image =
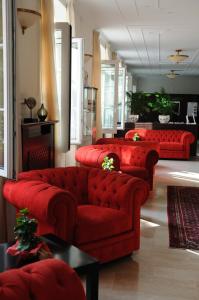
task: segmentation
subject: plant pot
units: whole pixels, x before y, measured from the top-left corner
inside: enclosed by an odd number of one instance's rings
[[[169,123],[170,119],[170,115],[159,115],[158,118],[160,123],[164,124]]]
[[[133,115],[129,115],[129,120],[134,123],[136,123],[138,121],[139,117],[139,115],[135,115],[131,114]]]

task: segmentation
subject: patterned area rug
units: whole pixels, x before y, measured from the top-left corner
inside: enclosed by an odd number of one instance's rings
[[[169,231],[170,247],[179,248],[199,250],[199,188],[195,187],[170,186],[169,186],[167,188],[167,209],[168,215]]]

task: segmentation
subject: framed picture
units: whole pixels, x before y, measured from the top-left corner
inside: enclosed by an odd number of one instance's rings
[[[193,116],[197,117],[198,103],[196,102],[188,102],[187,105],[187,115],[190,116],[195,115]]]

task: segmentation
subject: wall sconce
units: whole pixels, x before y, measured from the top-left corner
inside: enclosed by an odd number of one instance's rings
[[[18,19],[22,29],[22,33],[24,34],[26,29],[34,25],[37,20],[41,17],[41,14],[38,12],[33,10],[21,8],[17,8],[17,13]]]

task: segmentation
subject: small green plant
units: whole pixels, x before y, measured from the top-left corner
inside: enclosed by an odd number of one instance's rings
[[[154,93],[154,97],[149,103],[148,101],[148,106],[152,111],[157,112],[161,115],[170,115],[173,113],[175,104],[172,100],[170,96],[171,95],[166,94],[165,90],[163,89],[160,90],[162,91]]]
[[[133,137],[133,141],[140,141],[141,138],[140,137],[138,133],[135,133]]]
[[[115,168],[113,164],[114,163],[114,159],[112,158],[110,158],[106,156],[105,158],[104,156],[104,161],[102,163],[102,168],[105,170],[111,171]]]
[[[16,221],[16,225],[14,228],[15,239],[18,241],[17,250],[20,251],[29,251],[35,248],[41,240],[35,235],[37,228],[38,223],[36,219],[28,217],[29,213],[28,209],[26,208],[25,208],[20,210],[17,216]]]

